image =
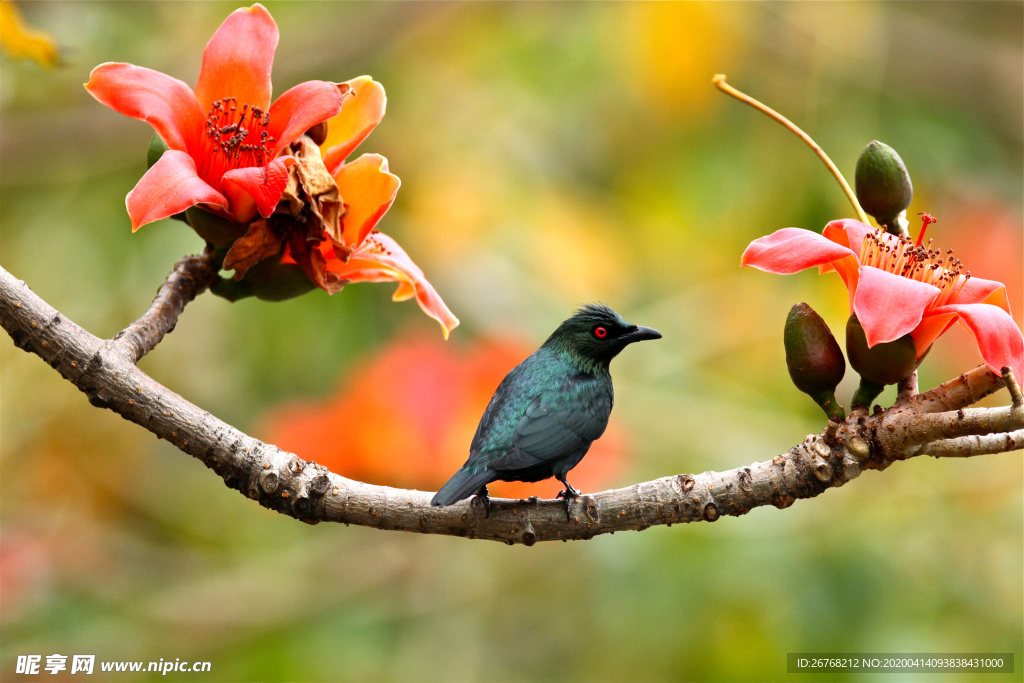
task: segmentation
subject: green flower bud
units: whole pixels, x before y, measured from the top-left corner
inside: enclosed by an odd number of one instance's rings
[[[293,263],[280,263],[279,259],[269,258],[256,264],[247,271],[242,283],[248,284],[253,294],[258,298],[265,301],[281,301],[296,297],[316,289],[316,285],[312,282],[300,266]]]
[[[855,173],[855,186],[857,198],[863,209],[875,218],[880,225],[890,223],[909,206],[913,196],[912,182],[903,161],[893,148],[878,141],[873,141],[865,147],[858,160]]]
[[[879,395],[886,385],[898,383],[909,376],[918,366],[916,345],[911,335],[907,334],[897,340],[868,347],[865,333],[855,314],[848,321],[846,329],[846,351],[851,365],[861,376],[860,386],[854,396],[853,407],[870,407],[871,402]]]
[[[829,417],[845,418],[844,409],[836,402],[834,392],[845,373],[845,362],[841,349],[823,319],[806,303],[798,303],[792,307],[787,318],[784,331],[784,341],[787,365],[793,382],[797,388],[811,397]]]
[[[147,152],[147,168],[151,168],[169,148],[160,135],[154,134],[151,138]]]
[[[186,220],[199,236],[211,244],[218,246],[227,246],[246,233],[247,227],[239,224],[195,206],[185,210]]]

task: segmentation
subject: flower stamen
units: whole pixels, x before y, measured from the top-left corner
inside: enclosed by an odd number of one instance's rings
[[[919,241],[915,244],[907,237],[895,237],[878,228],[874,233],[866,235],[861,246],[860,263],[937,287],[940,291],[932,306],[940,306],[956,299],[970,277],[969,271],[963,274],[963,263],[953,256],[952,250],[943,251],[922,246]],[[926,215],[925,226],[935,220]]]
[[[264,166],[271,160],[276,140],[267,129],[270,123],[270,113],[259,107],[243,103],[240,110],[236,98],[228,97],[214,102],[208,114],[204,130],[208,147],[212,153],[206,155],[206,168],[202,169],[204,177],[218,179],[228,170],[245,167]]]

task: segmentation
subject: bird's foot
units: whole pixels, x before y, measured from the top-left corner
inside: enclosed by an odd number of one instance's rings
[[[556,497],[565,499],[566,508],[567,521],[572,521],[572,506],[574,501],[581,496],[580,491],[571,486],[568,482],[563,480],[562,483],[567,487],[559,492]]]
[[[486,485],[483,485],[476,493],[472,504],[478,503],[483,506],[485,514],[485,518],[489,518],[490,508],[491,506],[489,493]]]

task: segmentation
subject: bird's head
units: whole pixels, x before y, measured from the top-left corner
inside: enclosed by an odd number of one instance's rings
[[[544,344],[567,355],[584,371],[593,372],[600,368],[607,368],[610,361],[630,343],[644,340],[661,338],[661,334],[654,329],[635,325],[627,322],[612,309],[602,304],[587,304],[560,325]]]

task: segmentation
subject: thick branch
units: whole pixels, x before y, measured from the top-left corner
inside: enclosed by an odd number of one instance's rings
[[[140,318],[112,338],[116,346],[124,351],[132,363],[136,363],[159,343],[165,335],[173,330],[180,315],[186,305],[213,284],[217,278],[219,269],[214,262],[212,250],[208,247],[201,255],[185,256],[177,262],[168,277],[159,288],[156,296],[149,309]]]
[[[245,434],[165,388],[136,367],[131,356],[117,348],[119,342],[97,338],[64,317],[0,267],[0,323],[19,347],[38,355],[85,394],[93,405],[110,409],[196,457],[223,478],[226,484],[269,508],[307,522],[334,521],[394,530],[462,536],[531,545],[540,540],[587,539],[599,534],[645,529],[653,525],[715,520],[724,515],[741,515],[764,504],[784,508],[801,498],[810,498],[857,477],[863,469],[883,469],[896,460],[911,457],[903,440],[878,438],[880,430],[911,423],[920,416],[904,405],[876,415],[830,423],[824,435],[812,435],[786,453],[765,461],[723,472],[683,474],[581,497],[567,521],[563,501],[493,499],[489,516],[472,500],[440,509],[429,506],[430,493],[376,486],[350,480]],[[997,386],[974,370],[923,401],[957,402],[966,382],[970,396],[992,392]],[[185,297],[187,286],[201,292],[203,280],[187,264],[170,276],[184,278],[182,289],[168,288]],[[155,324],[153,334],[141,334],[138,349],[146,349],[170,329],[165,322]],[[1023,446],[1016,434],[999,449],[986,442],[989,453]],[[949,439],[932,444],[940,451],[948,450]],[[180,312],[184,299],[170,308]],[[163,314],[153,314],[162,321],[171,319]]]

